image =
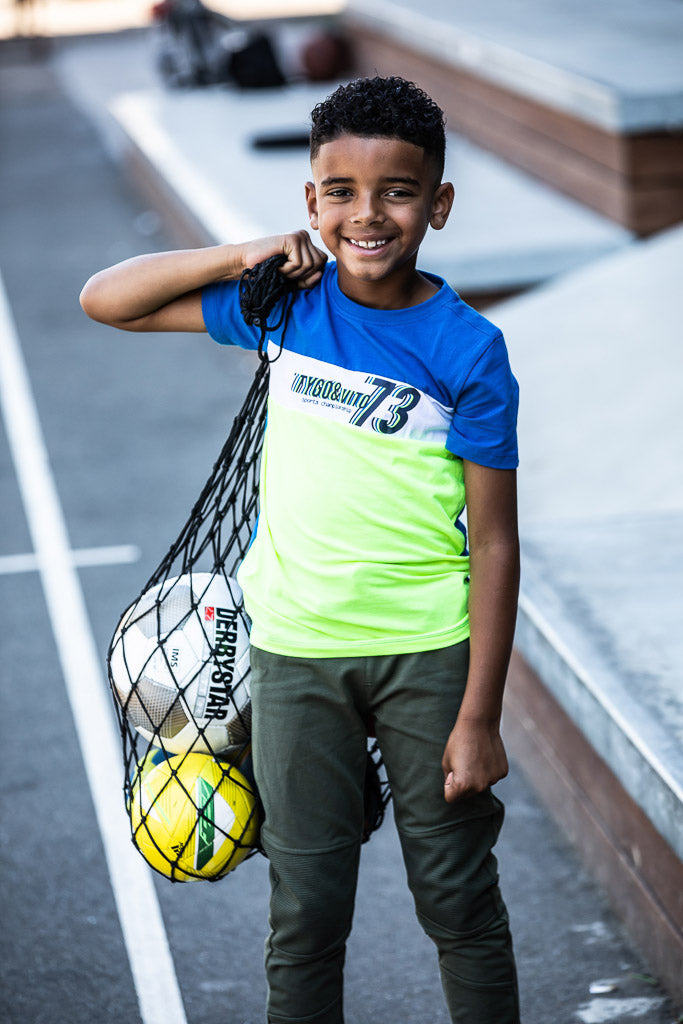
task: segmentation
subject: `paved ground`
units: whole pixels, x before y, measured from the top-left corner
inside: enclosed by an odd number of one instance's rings
[[[90,124],[64,95],[59,78],[15,44],[2,48],[1,133],[6,143],[0,178],[3,225],[0,267],[26,362],[73,550],[132,544],[142,553],[136,564],[95,565],[79,572],[97,648],[103,654],[116,619],[171,540],[208,471],[251,373],[250,359],[235,352],[232,359],[202,338],[119,336],[84,319],[75,300],[84,279],[97,268],[140,251],[169,245],[156,221],[129,190]],[[37,574],[27,571],[0,574],[2,666],[2,892],[4,908],[1,955],[3,992],[0,1016],[10,1024],[86,1024],[141,1020],[79,746]],[[509,816],[498,851],[517,944],[525,1024],[670,1023],[674,1012],[623,935],[603,900],[514,769],[501,788]],[[172,886],[159,880],[156,888],[188,1022],[235,1024],[262,1020],[261,950],[265,925],[265,861],[255,858],[219,885]],[[348,970],[348,1024],[445,1021],[430,947],[414,923],[393,829],[388,823],[366,848]],[[32,546],[4,433],[0,439],[4,557],[30,553]]]

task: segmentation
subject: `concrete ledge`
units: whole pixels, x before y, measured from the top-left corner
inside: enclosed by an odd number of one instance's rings
[[[549,586],[539,587],[537,579],[529,580],[532,573],[525,561],[525,592],[521,594],[516,640],[517,648],[531,669],[539,676],[547,690],[620,782],[624,790],[643,812],[679,858],[683,861],[683,772],[676,739],[648,711],[647,707],[625,688],[620,677],[610,671],[603,658],[589,649],[593,635],[590,624],[582,617],[570,625],[564,600]],[[528,596],[530,587],[535,592],[534,600]]]
[[[680,41],[683,36],[683,10],[669,0],[654,0],[645,6],[637,0],[628,0],[618,5],[598,5],[582,0],[569,6],[548,0],[531,0],[523,5],[513,5],[505,0],[487,0],[486,5],[474,5],[458,0],[432,0],[428,8],[415,0],[347,0],[345,12],[353,24],[508,90],[616,133],[648,132],[683,127],[683,72],[680,61]]]
[[[610,671],[610,648],[619,640],[598,632],[587,608],[573,608],[564,589],[540,580],[526,558],[524,571],[525,589],[520,602],[515,652],[509,674],[505,708],[504,734],[511,754],[604,890],[650,968],[678,1004],[683,1005],[683,821],[683,773],[675,720],[669,723],[651,713],[644,698],[629,691],[618,672]]]
[[[683,78],[676,52],[683,28],[683,11],[667,0],[646,6],[631,3],[617,11],[609,7],[567,11],[560,3],[527,3],[523,9],[491,1],[483,8],[437,0],[427,15],[416,0],[351,0],[346,17],[355,45],[359,74],[396,73],[417,81],[445,108],[451,127],[520,167],[643,236],[677,223],[683,216]]]
[[[513,653],[506,693],[503,728],[507,748],[578,852],[585,866],[599,881],[653,974],[659,978],[677,1005],[683,1005],[683,893],[681,861],[624,788],[622,784],[518,652]]]
[[[683,229],[676,228],[493,308],[488,315],[503,328],[520,388],[520,512],[522,551],[522,590],[507,714],[512,752],[614,901],[615,907],[655,971],[680,1002],[683,916],[683,632],[680,627],[683,586],[683,482],[675,467],[682,465],[683,350],[679,341],[683,294],[676,273],[683,247]]]

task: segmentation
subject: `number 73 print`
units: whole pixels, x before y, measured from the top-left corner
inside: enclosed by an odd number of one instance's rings
[[[372,376],[367,378],[365,382],[375,386],[375,390],[369,397],[369,401],[353,415],[350,421],[352,425],[361,426],[382,404],[388,398],[397,399],[388,408],[389,417],[385,419],[373,416],[371,423],[372,428],[379,433],[390,434],[397,432],[406,424],[409,412],[417,405],[420,399],[420,392],[415,388],[405,385],[397,385],[394,381]]]

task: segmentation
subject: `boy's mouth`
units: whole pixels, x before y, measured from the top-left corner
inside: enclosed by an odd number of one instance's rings
[[[390,240],[389,238],[379,239],[360,239],[348,238],[347,241],[353,245],[366,250],[375,250],[380,249],[386,246]]]

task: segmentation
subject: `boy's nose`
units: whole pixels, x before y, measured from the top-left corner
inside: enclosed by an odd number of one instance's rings
[[[352,214],[352,222],[357,224],[366,223],[372,223],[382,219],[381,206],[375,197],[371,195],[362,195],[357,198]]]

